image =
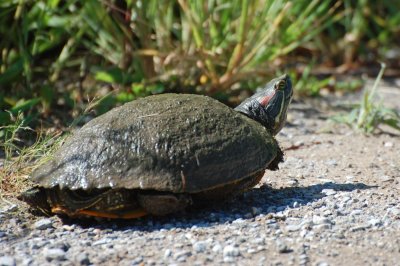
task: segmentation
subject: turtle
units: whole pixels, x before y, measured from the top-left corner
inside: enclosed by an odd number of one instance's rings
[[[292,84],[289,76],[285,74],[268,82],[263,89],[245,100],[233,109],[211,97],[192,94],[180,94],[168,93],[149,96],[131,101],[91,120],[82,127],[71,134],[49,160],[37,168],[30,177],[34,185],[18,197],[29,204],[32,210],[40,212],[45,215],[56,215],[74,218],[93,217],[131,219],[149,215],[159,216],[185,210],[188,206],[205,205],[219,202],[248,190],[259,183],[266,169],[277,170],[279,163],[283,161],[283,153],[274,137],[285,124],[288,107],[293,95]]]

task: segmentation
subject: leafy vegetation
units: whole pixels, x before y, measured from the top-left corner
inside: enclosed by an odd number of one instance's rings
[[[371,89],[366,88],[360,103],[354,106],[351,112],[347,114],[333,117],[333,121],[346,124],[349,126],[367,133],[371,133],[375,131],[381,125],[385,125],[400,131],[400,114],[396,110],[385,107],[382,102],[377,100],[377,91],[378,85],[383,75],[386,65],[382,63],[382,66],[373,86]]]
[[[1,138],[0,147],[3,152],[4,159],[0,168],[0,200],[6,200],[7,196],[14,195],[21,191],[29,185],[28,175],[37,167],[50,158],[49,156],[59,145],[63,138],[61,137],[59,132],[42,132],[34,142],[33,144],[28,146],[20,145],[21,140],[18,138],[18,134],[22,132],[32,130],[28,127],[24,126],[24,122],[21,112],[16,116],[11,115],[12,123],[6,126],[1,127],[4,136]]]

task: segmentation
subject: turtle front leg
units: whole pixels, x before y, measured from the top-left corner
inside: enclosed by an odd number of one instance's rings
[[[279,169],[279,163],[283,162],[284,160],[284,154],[282,150],[277,143],[278,150],[277,148],[277,154],[273,160],[270,163],[267,168],[268,169],[272,171],[280,170]]]

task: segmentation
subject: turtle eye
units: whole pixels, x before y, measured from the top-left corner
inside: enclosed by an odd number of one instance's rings
[[[284,80],[279,80],[275,85],[275,90],[284,90],[286,86],[286,81]]]

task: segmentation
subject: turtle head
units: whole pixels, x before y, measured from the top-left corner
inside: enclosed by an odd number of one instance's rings
[[[264,89],[245,100],[234,109],[240,112],[264,125],[273,135],[276,135],[282,128],[285,122],[287,114],[287,110],[293,95],[292,84],[289,76],[287,74],[269,81]]]

